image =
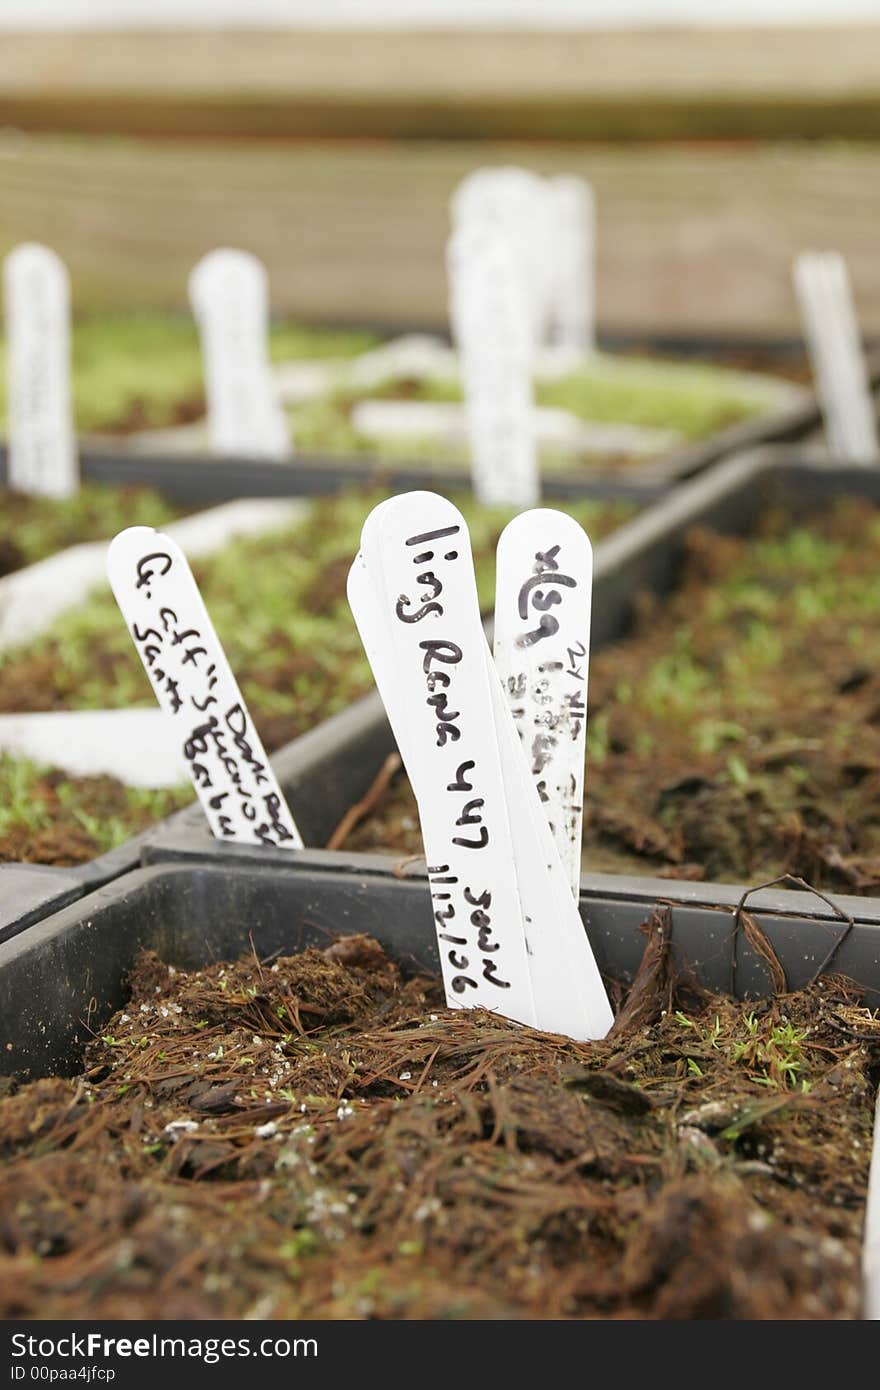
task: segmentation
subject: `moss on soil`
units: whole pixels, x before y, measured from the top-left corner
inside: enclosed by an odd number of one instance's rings
[[[123,433],[192,423],[203,416],[205,407],[202,364],[195,324],[185,316],[140,313],[76,320],[72,340],[73,395],[77,428],[82,433]],[[678,431],[688,439],[700,438],[766,407],[767,396],[761,384],[723,366],[598,355],[585,369],[536,390],[539,403],[564,407],[587,420],[622,422]],[[459,400],[461,391],[455,383],[414,383],[396,378],[368,392],[356,393],[344,384],[289,411],[297,447],[315,451],[429,457],[439,462],[461,463],[463,450],[426,441],[389,440],[380,445],[355,431],[349,419],[352,403],[361,396],[404,395],[421,399]],[[367,332],[309,328],[291,323],[277,323],[270,331],[270,355],[275,362],[306,358],[349,358],[376,345],[377,339]],[[0,337],[0,427],[5,428],[6,400],[4,345]],[[549,450],[544,457],[548,465],[574,468],[583,460]],[[639,465],[640,459],[606,459],[606,463]]]
[[[67,547],[89,541],[108,540],[124,527],[138,525],[161,527],[180,514],[180,509],[168,503],[156,493],[145,487],[114,487],[85,483],[71,500],[31,496],[0,488],[0,578],[22,566],[34,563]]]
[[[641,970],[629,997],[617,987],[618,1021],[607,1040],[587,1045],[524,1028],[481,1010],[447,1011],[436,979],[406,978],[368,937],[344,937],[326,949],[261,963],[253,953],[234,963],[184,971],[143,955],[133,973],[131,998],[88,1047],[81,1075],[12,1086],[0,1104],[0,1315],[9,1318],[851,1318],[859,1316],[859,1251],[867,1183],[880,1024],[845,980],[833,978],[749,1004],[676,983],[656,919]]]
[[[76,319],[72,337],[72,367],[75,416],[79,432],[123,432],[184,424],[202,417],[205,407],[202,364],[196,327],[190,318],[149,313]],[[272,325],[270,333],[270,355],[276,362],[298,358],[348,357],[377,344],[374,335],[358,331],[322,330],[287,323]],[[0,421],[5,428],[6,412],[5,349],[0,338]]]
[[[875,894],[880,886],[880,512],[869,503],[843,499],[807,524],[794,525],[780,512],[767,514],[760,534],[743,541],[699,531],[690,537],[678,588],[667,602],[646,598],[637,605],[634,632],[595,655],[591,664],[586,788],[584,868],[598,870],[753,883],[791,872],[822,888]],[[378,812],[350,835],[347,848],[422,853],[415,803],[404,779],[397,780]]]
[[[686,440],[702,439],[733,423],[761,413],[768,405],[771,393],[746,375],[713,365],[602,355],[557,381],[537,383],[535,397],[538,404],[563,408],[585,421],[628,424],[680,433]],[[468,457],[465,447],[414,438],[389,439],[380,444],[360,434],[350,420],[351,408],[363,397],[436,401],[461,401],[461,389],[457,382],[438,380],[420,381],[395,376],[365,392],[357,392],[342,382],[335,390],[291,410],[294,436],[301,449],[379,453],[386,458],[402,457],[461,465]],[[600,459],[547,447],[540,450],[543,466],[564,471],[599,462],[610,467],[640,467],[645,456],[609,455]]]

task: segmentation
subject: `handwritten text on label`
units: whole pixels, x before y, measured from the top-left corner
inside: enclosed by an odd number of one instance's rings
[[[503,531],[498,547],[494,650],[496,665],[574,896],[578,894],[580,875],[592,579],[592,550],[585,532],[569,515],[549,509],[538,509],[518,515]]]
[[[398,710],[393,721],[419,805],[447,997],[452,1004],[481,1004],[531,1024],[536,1019],[521,923],[521,908],[512,865],[512,848],[486,668],[486,644],[479,617],[469,539],[463,520],[451,503],[427,493],[417,493],[385,503],[363,529],[361,560],[378,596],[372,605],[363,582],[349,585],[353,609],[386,704]],[[385,657],[376,670],[375,653]]]
[[[108,571],[110,583],[160,705],[174,723],[189,773],[214,835],[218,838],[301,849],[300,837],[182,551],[171,537],[145,527],[132,527],[118,534],[108,550]]]

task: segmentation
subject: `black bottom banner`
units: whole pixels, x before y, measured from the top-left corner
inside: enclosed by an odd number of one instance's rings
[[[228,1374],[254,1376],[255,1388],[322,1383],[343,1373],[384,1386],[420,1377],[423,1357],[442,1374],[476,1378],[488,1373],[495,1384],[499,1374],[545,1378],[550,1367],[580,1366],[582,1372],[616,1363],[605,1358],[624,1357],[630,1375],[641,1367],[649,1374],[658,1354],[705,1352],[715,1363],[728,1335],[736,1341],[727,1345],[730,1355],[769,1341],[774,1324],[623,1322],[460,1321],[188,1322],[11,1322],[0,1323],[0,1386],[66,1385],[133,1390],[141,1387],[222,1386]],[[810,1325],[799,1324],[796,1336],[812,1359],[818,1341]],[[839,1344],[820,1335],[829,1352]],[[768,1336],[752,1337],[761,1328]]]

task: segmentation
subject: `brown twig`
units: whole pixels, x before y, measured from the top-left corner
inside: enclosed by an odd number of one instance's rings
[[[738,938],[743,919],[746,901],[755,893],[778,885],[789,884],[814,895],[824,902],[846,926],[835,940],[824,958],[816,968],[809,982],[814,983],[825,970],[854,926],[854,919],[843,911],[835,902],[802,878],[786,873],[765,883],[753,886],[743,893],[735,909],[731,941],[730,994],[735,995]],[[753,932],[760,929],[752,917],[749,924]],[[767,947],[772,951],[768,940]]]
[[[424,854],[413,854],[395,862],[392,866],[391,872],[396,879],[402,880],[407,877],[406,871],[408,867],[415,863],[424,862]]]
[[[878,1027],[872,1031],[860,1031],[852,1028],[833,1011],[829,1011],[827,1015],[827,1021],[832,1027],[854,1039],[875,1044],[880,1043],[880,1019],[875,1019]],[[873,1019],[874,1015],[868,1015]]]
[[[364,797],[348,809],[328,840],[326,846],[328,850],[340,850],[356,826],[372,811],[387,789],[391,781],[402,765],[400,755],[396,752],[391,752],[386,758]]]
[[[613,1023],[609,1036],[616,1037],[623,1033],[647,1026],[660,1015],[663,1002],[663,994],[670,977],[669,968],[669,951],[672,934],[672,909],[667,903],[654,908],[650,919],[640,927],[647,939],[643,955],[625,1003]]]

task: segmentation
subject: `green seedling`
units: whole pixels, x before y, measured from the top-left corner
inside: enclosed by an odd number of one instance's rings
[[[809,1082],[801,1076],[806,1064],[803,1045],[807,1036],[806,1030],[797,1028],[787,1021],[770,1025],[766,1033],[762,1030],[759,1020],[752,1011],[742,1016],[746,1037],[736,1040],[731,1050],[732,1060],[743,1065],[757,1084],[767,1087],[788,1090],[798,1087],[805,1091],[809,1089]]]
[[[74,322],[72,338],[72,383],[77,428],[84,432],[120,431],[166,427],[198,418],[204,411],[203,370],[196,326],[190,317],[143,313],[89,318]],[[376,338],[368,333],[310,329],[296,324],[272,325],[269,344],[271,359],[278,361],[306,358],[349,357],[376,345]],[[6,424],[4,347],[0,341],[0,423]]]

